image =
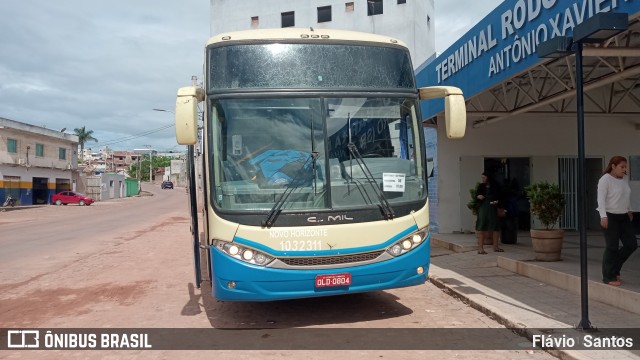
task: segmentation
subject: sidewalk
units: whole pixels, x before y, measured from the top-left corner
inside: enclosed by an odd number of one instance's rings
[[[429,276],[432,283],[468,303],[473,307],[493,317],[507,327],[519,329],[520,333],[530,338],[534,334],[551,333],[557,336],[583,336],[582,332],[573,329],[581,320],[580,266],[579,237],[577,233],[566,232],[562,252],[562,260],[557,262],[535,262],[529,232],[519,232],[517,244],[500,244],[506,252],[494,253],[491,246],[484,245],[488,255],[478,255],[475,234],[432,234],[432,252]],[[625,264],[622,270],[622,286],[618,287],[603,284],[601,280],[601,262],[604,243],[600,233],[589,233],[587,239],[588,246],[589,310],[589,319],[593,327],[604,329],[627,328],[640,329],[640,250],[636,251]],[[615,350],[558,350],[550,352],[563,359],[640,359],[640,351]]]
[[[48,204],[43,204],[41,205],[26,205],[22,206],[4,207],[0,207],[0,212],[11,211],[22,210],[31,209],[48,206]]]

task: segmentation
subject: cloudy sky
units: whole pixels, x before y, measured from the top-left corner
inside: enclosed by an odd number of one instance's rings
[[[498,6],[504,0],[434,0],[435,10],[436,52],[442,52],[448,48],[451,44],[460,38],[471,28]]]
[[[202,76],[203,48],[209,35],[209,0],[0,0],[0,117],[6,118],[56,130],[66,128],[68,132],[85,125],[100,142],[85,145],[95,149],[106,145],[115,150],[131,150],[149,145],[160,151],[182,151],[185,147],[176,145],[173,124],[173,114],[153,111],[154,108],[173,110],[175,103],[175,95],[178,87],[191,85],[191,75]],[[503,0],[435,0],[436,51],[444,50]]]

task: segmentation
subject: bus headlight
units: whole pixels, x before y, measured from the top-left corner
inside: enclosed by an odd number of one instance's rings
[[[222,241],[214,241],[214,246],[221,250],[224,253],[236,259],[252,264],[264,266],[270,263],[274,258],[268,255],[258,251],[235,244]]]
[[[387,248],[387,252],[396,257],[408,252],[412,250],[421,244],[425,241],[428,235],[428,227],[416,232],[396,242]]]
[[[254,258],[256,264],[261,265],[265,264],[268,260],[269,258],[265,255],[262,253],[257,253]]]

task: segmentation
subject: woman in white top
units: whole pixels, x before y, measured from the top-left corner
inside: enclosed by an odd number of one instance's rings
[[[603,229],[606,243],[603,259],[602,270],[604,283],[615,286],[620,286],[620,271],[623,264],[637,248],[637,243],[632,225],[633,214],[630,207],[630,188],[624,177],[627,173],[627,161],[625,157],[619,156],[614,156],[610,160],[604,175],[599,179],[597,193],[598,211],[600,215],[600,223]],[[622,247],[618,248],[621,240]]]

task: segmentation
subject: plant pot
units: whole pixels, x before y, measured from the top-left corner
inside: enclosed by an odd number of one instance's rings
[[[530,232],[532,241],[533,249],[535,253],[535,260],[540,261],[557,261],[561,260],[561,252],[564,234],[564,230],[559,229],[545,230],[537,229],[539,230],[531,229]]]

